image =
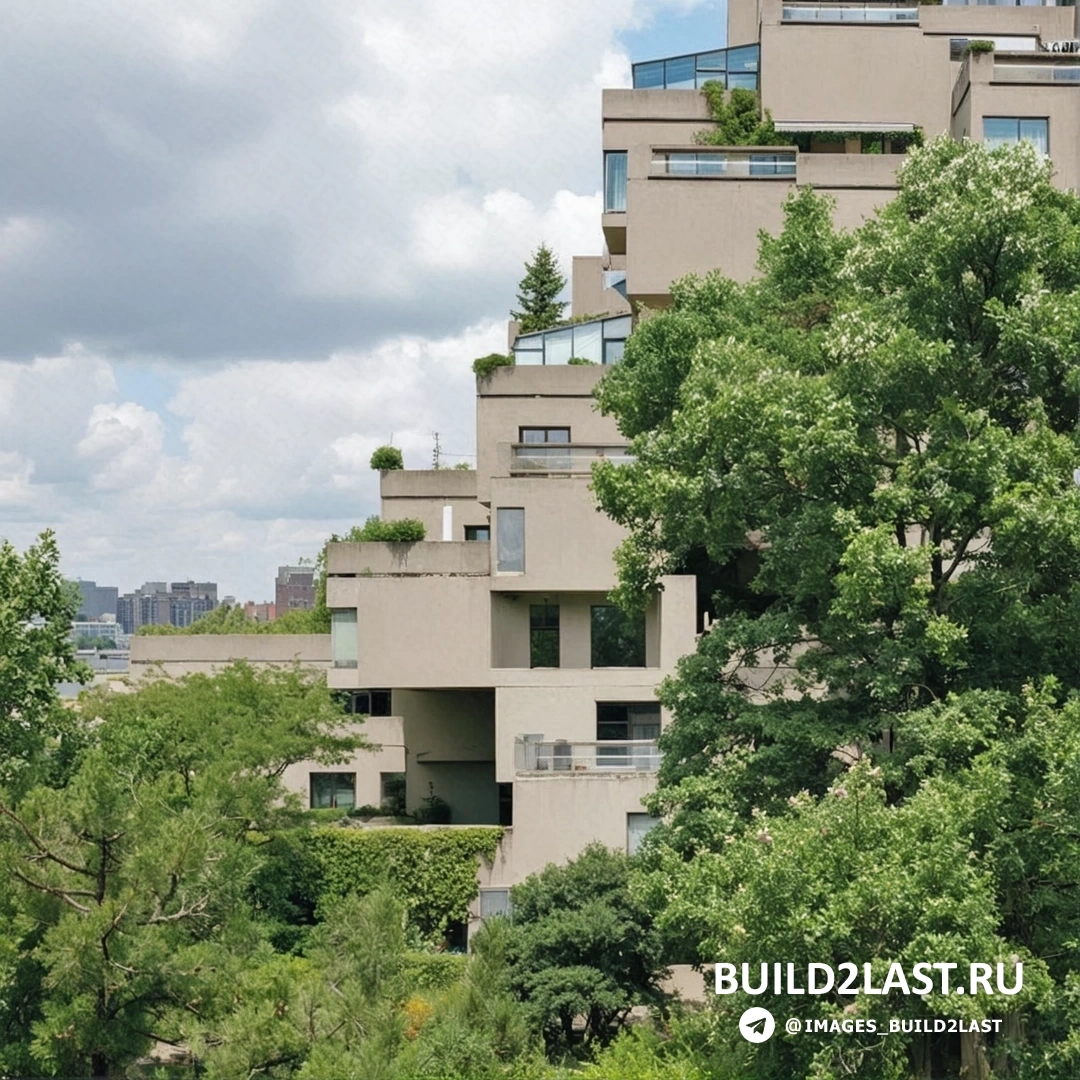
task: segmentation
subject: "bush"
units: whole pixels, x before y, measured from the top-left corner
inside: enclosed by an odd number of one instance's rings
[[[401,450],[389,445],[378,447],[373,453],[370,460],[370,467],[374,470],[383,471],[400,470],[404,468],[403,456]]]
[[[366,804],[350,809],[347,813],[348,818],[367,819],[384,815],[385,811],[370,804]]]
[[[970,40],[967,44],[964,50],[965,53],[980,54],[993,52],[995,48],[994,42],[987,40]]]
[[[431,794],[423,800],[422,805],[415,815],[417,821],[421,824],[445,825],[451,823],[451,807],[445,800],[435,794]]]
[[[585,365],[595,365],[595,361],[589,359],[578,357],[572,357],[567,361],[568,365],[584,366]]]
[[[403,519],[392,521],[384,521],[376,515],[368,518],[362,528],[352,530],[345,539],[358,542],[380,542],[411,543],[424,540],[426,533],[425,525],[417,519]]]
[[[512,354],[492,353],[473,360],[472,369],[475,375],[480,378],[489,378],[499,367],[514,366],[515,360]]]

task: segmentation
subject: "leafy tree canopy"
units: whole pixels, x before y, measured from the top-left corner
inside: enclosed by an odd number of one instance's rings
[[[710,81],[705,84],[702,91],[708,103],[711,116],[715,126],[697,134],[700,144],[722,146],[786,145],[791,142],[791,137],[777,132],[770,113],[762,110],[758,92],[744,88],[737,88],[726,92],[721,82]]]
[[[519,322],[521,334],[547,329],[560,321],[567,304],[557,300],[568,282],[560,270],[554,254],[545,244],[541,244],[534,254],[532,260],[525,264],[526,274],[519,284],[518,301],[521,310],[511,312],[511,317]]]
[[[1043,1077],[1073,1075],[1079,875],[1074,829],[1080,757],[1074,696],[1080,687],[1080,490],[1072,476],[1080,461],[1080,200],[1051,185],[1051,167],[1027,144],[998,150],[942,139],[910,153],[896,198],[850,235],[833,230],[828,201],[804,189],[789,200],[782,234],[761,239],[759,280],[741,286],[716,274],[676,284],[671,308],[642,321],[597,393],[632,440],[636,464],[598,469],[594,484],[603,508],[631,532],[618,554],[621,602],[638,606],[662,573],[695,572],[712,627],[660,693],[673,715],[653,811],[667,814],[668,825],[650,836],[653,900],[712,960],[716,951],[751,962],[793,952],[876,961],[943,944],[951,958],[1028,956],[1024,1038],[988,1047],[969,1037],[959,1049],[969,1063],[1006,1053],[1009,1069],[1040,1060]],[[904,1063],[857,1041],[840,1057],[796,1058],[770,1073],[761,1054],[750,1054],[744,1076],[908,1075]],[[904,1060],[942,1072],[960,1065],[912,1039],[903,1047]],[[927,1008],[947,1016],[957,1005],[931,996]]]
[[[403,455],[400,449],[386,444],[378,448],[374,451],[370,460],[370,467],[375,470],[383,471],[404,469]]]

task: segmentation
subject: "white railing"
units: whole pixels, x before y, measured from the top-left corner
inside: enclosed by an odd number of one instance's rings
[[[796,172],[796,151],[773,153],[723,151],[671,151],[655,152],[652,161],[652,174],[671,177],[688,176],[719,177],[766,177],[783,176],[794,177]]]
[[[609,461],[615,464],[625,464],[635,460],[625,446],[576,444],[516,444],[511,447],[510,473],[590,473],[593,463]]]
[[[886,23],[917,23],[919,15],[918,6],[895,6],[883,4],[847,5],[842,3],[783,3],[782,22],[823,22]]]
[[[519,737],[515,741],[515,767],[518,772],[554,775],[579,772],[654,772],[659,769],[662,757],[655,740],[616,740],[585,742],[557,740],[542,741]]]

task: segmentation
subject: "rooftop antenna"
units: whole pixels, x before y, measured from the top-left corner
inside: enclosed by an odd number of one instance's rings
[[[432,433],[433,439],[433,469],[437,470],[441,468],[440,459],[441,454],[440,439],[440,435],[437,431]]]

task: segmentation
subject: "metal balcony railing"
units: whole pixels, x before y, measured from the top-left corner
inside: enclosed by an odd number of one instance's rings
[[[557,775],[566,773],[597,772],[656,772],[659,768],[663,756],[655,740],[640,740],[580,742],[574,741],[538,741],[519,737],[515,742],[515,770],[520,773]]]
[[[1080,64],[1068,63],[1012,64],[995,63],[993,73],[993,81],[997,83],[1007,82],[1014,83],[1060,83],[1075,84],[1080,82]]]
[[[540,444],[512,444],[510,470],[511,474],[568,473],[589,474],[595,462],[609,461],[615,464],[625,464],[634,461],[626,446],[579,444]]]
[[[882,3],[854,4],[804,2],[800,3],[785,3],[782,7],[782,22],[811,22],[892,23],[918,24],[919,10],[917,6],[904,6]]]

